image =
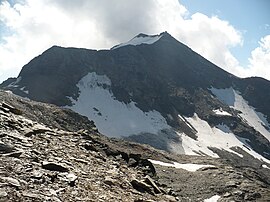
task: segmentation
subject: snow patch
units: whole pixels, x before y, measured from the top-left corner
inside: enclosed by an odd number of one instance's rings
[[[148,160],[152,163],[158,165],[169,167],[173,167],[177,169],[182,169],[192,172],[194,172],[200,169],[201,168],[205,168],[214,167],[216,166],[210,165],[193,164],[189,163],[191,164],[182,164],[175,162],[171,163],[167,163],[155,160],[149,159]]]
[[[230,87],[231,88],[223,89],[218,89],[211,87],[213,88],[209,89],[220,101],[230,106],[234,106],[235,102],[235,93],[234,89]]]
[[[185,122],[187,126],[193,131],[197,132],[195,128],[182,116],[179,114],[178,115],[178,116],[182,122],[183,120],[184,124]]]
[[[242,119],[256,130],[261,133],[264,137],[270,141],[270,132],[264,127],[269,127],[270,125],[267,121],[265,117],[262,113],[258,112],[251,106],[249,106],[247,101],[237,92],[232,88],[222,89],[217,89],[212,87],[210,90],[219,100],[225,104],[229,105],[230,107],[234,109],[243,112],[239,115]]]
[[[9,90],[4,90],[6,93],[13,94],[13,92]]]
[[[22,77],[21,76],[17,78],[16,81],[9,84],[8,87],[15,87],[15,88],[20,86],[16,85],[21,81]]]
[[[265,115],[260,112],[255,111],[255,112],[260,119],[263,123],[262,125],[267,126],[265,127],[270,128],[270,123],[268,123],[268,122]]]
[[[219,195],[215,195],[211,197],[212,198],[206,199],[203,201],[205,202],[217,202],[221,197]]]
[[[135,46],[143,44],[152,44],[159,40],[162,36],[162,35],[151,36],[143,35],[139,35],[135,37],[129,41],[125,43],[122,43],[118,45],[113,47],[112,50],[119,48],[124,46],[131,45]]]
[[[21,88],[20,89],[20,90],[27,94],[29,94],[29,91],[24,89],[27,87],[23,87]]]
[[[191,155],[210,156],[217,158],[220,157],[217,154],[208,149],[207,145],[202,144],[198,141],[195,140],[187,135],[183,133],[178,133],[182,141],[182,144],[181,142],[184,151],[183,153],[187,155]],[[176,150],[175,152],[177,152]]]
[[[215,110],[212,111],[217,115],[222,116],[233,116],[231,114],[227,112],[222,110],[223,109],[217,109]]]
[[[218,155],[208,148],[213,147],[233,153],[243,158],[244,156],[231,149],[234,147],[238,147],[242,149],[249,154],[258,159],[267,163],[270,163],[270,161],[254,151],[252,148],[248,148],[246,144],[245,146],[238,136],[236,136],[230,131],[228,126],[224,125],[219,125],[215,127],[211,127],[207,122],[201,119],[195,113],[193,117],[185,118],[198,132],[197,134],[197,140],[195,140],[186,135],[182,133],[178,133],[182,140],[182,144],[185,154],[192,155],[206,155],[214,157],[218,157]]]
[[[76,100],[70,97],[68,98],[72,101],[72,106],[66,106],[73,110],[82,115],[87,116],[89,120],[93,120],[100,132],[108,136],[113,137],[119,137],[142,133],[151,133],[156,134],[163,129],[169,129],[170,127],[167,123],[165,118],[158,112],[154,110],[148,112],[144,112],[137,107],[135,102],[131,102],[126,104],[117,100],[116,99],[110,90],[111,82],[109,78],[105,75],[97,75],[94,71],[93,73],[89,73],[78,82],[77,86],[80,92],[79,96]]]
[[[265,168],[270,169],[267,165],[263,164],[262,167]]]
[[[219,149],[223,149],[232,153],[234,153],[242,157],[242,156],[231,149],[230,148],[237,145],[241,147],[242,145],[236,137],[229,131],[227,126],[223,125],[219,125],[216,127],[211,128],[209,124],[205,121],[201,119],[195,113],[193,117],[186,118],[189,123],[198,131],[197,136],[197,140],[193,140],[193,139],[184,134],[179,134],[182,140],[182,145],[185,151],[185,154],[196,155],[199,153],[210,156],[215,157],[220,157],[215,153],[208,148],[211,147],[215,147]]]

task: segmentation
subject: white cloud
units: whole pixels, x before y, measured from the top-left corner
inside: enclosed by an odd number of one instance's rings
[[[203,56],[207,59],[219,66],[228,71],[239,75],[239,72],[235,71],[241,69],[237,60],[230,51],[230,48],[235,46],[242,45],[243,41],[241,33],[234,28],[229,22],[222,20],[215,16],[209,17],[203,14],[199,13],[194,13],[190,19],[183,20],[179,25],[179,30],[176,34],[180,40],[184,42],[194,50]]]
[[[0,45],[0,54],[3,59],[0,60],[0,82],[8,77],[17,75],[21,67],[33,58],[48,48],[53,45],[80,47],[95,49],[109,48],[119,43],[127,41],[139,33],[156,34],[166,30],[179,40],[187,45],[211,61],[225,69],[238,75],[243,75],[242,70],[237,60],[230,51],[231,47],[242,45],[243,39],[241,33],[234,28],[230,23],[222,20],[215,16],[211,17],[198,13],[189,16],[188,10],[176,0],[170,0],[166,1],[162,0],[93,0],[89,1],[87,0],[27,0],[22,4],[17,3],[12,7],[7,1],[3,1],[0,5],[0,19],[14,34],[5,37]]]
[[[269,80],[270,80],[270,35],[267,35],[261,39],[259,43],[259,47],[258,47],[251,52],[251,56],[249,59],[249,63],[250,63],[248,71],[246,72],[246,76],[250,76],[254,75],[266,78]]]
[[[13,7],[5,0],[0,6],[0,19],[4,22],[7,27],[13,31],[12,35],[4,37],[3,41],[0,45],[0,54],[3,59],[0,60],[0,81],[12,76],[16,76],[23,65],[29,62],[34,57],[41,53],[48,48],[55,44],[65,46],[88,47],[90,48],[92,43],[94,48],[102,47],[101,43],[105,44],[106,42],[97,30],[93,21],[81,18],[76,21],[67,13],[63,12],[58,8],[53,6],[45,1],[26,0],[25,5],[17,4]]]

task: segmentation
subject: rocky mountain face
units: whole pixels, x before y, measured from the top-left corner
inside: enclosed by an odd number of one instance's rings
[[[263,164],[259,159],[248,166],[241,157],[233,156],[227,160],[223,158],[213,158],[208,156],[178,155],[155,149],[149,146],[107,137],[100,134],[94,124],[86,118],[68,109],[61,108],[51,105],[28,100],[15,95],[9,92],[0,91],[0,180],[0,201],[128,201],[144,202],[159,201],[265,201],[270,201],[270,165]]]
[[[15,94],[34,100],[53,104],[70,109],[94,121],[97,128],[102,134],[111,137],[120,137],[130,141],[148,144],[156,148],[178,154],[218,157],[226,159],[231,162],[236,161],[242,165],[251,166],[262,168],[270,164],[270,106],[270,82],[261,78],[251,78],[241,79],[221,69],[173,38],[170,34],[164,32],[159,35],[151,36],[140,34],[129,41],[115,46],[110,50],[92,50],[73,48],[65,48],[54,46],[35,58],[23,67],[18,77],[8,79],[0,85],[2,89],[11,91]]]

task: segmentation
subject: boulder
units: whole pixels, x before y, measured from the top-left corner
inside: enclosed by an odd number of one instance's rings
[[[42,168],[43,168],[47,170],[53,171],[64,172],[68,172],[69,169],[60,164],[54,162],[50,162],[44,161],[42,164]]]

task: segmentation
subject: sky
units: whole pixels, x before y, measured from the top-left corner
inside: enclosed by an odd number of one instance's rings
[[[92,49],[109,49],[115,45],[129,40],[140,33],[151,34],[156,34],[166,31],[181,42],[187,45],[210,61],[222,68],[240,77],[259,76],[270,80],[270,0],[165,0],[71,0],[0,0],[0,83],[10,77],[17,77],[22,67],[35,57],[54,45],[66,47],[76,47]]]

